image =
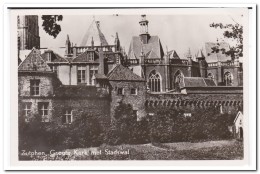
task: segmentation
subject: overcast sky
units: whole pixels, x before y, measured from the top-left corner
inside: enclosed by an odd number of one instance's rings
[[[193,55],[205,45],[205,42],[216,42],[217,38],[219,38],[220,42],[223,37],[223,30],[212,28],[208,26],[213,22],[216,23],[221,22],[224,24],[235,24],[234,20],[243,25],[243,15],[237,13],[233,15],[147,15],[147,19],[149,22],[149,35],[158,35],[161,41],[164,50],[165,52],[167,46],[169,51],[175,49],[181,58],[185,55],[188,49],[190,48]],[[72,43],[79,45],[88,29],[89,26],[93,20],[93,15],[63,15],[63,21],[59,22],[62,30],[59,34],[56,39],[46,34],[41,27],[42,23],[40,16],[39,19],[39,26],[41,41],[41,47],[55,48],[65,46],[66,36],[68,34]],[[118,32],[122,47],[125,47],[126,51],[128,52],[129,47],[132,36],[138,36],[140,29],[139,27],[140,15],[119,15],[118,16],[114,15],[95,15],[95,20],[100,22],[101,30],[105,36],[109,44],[113,44],[115,33]]]

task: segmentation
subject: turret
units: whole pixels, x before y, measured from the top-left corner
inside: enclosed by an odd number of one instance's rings
[[[188,54],[187,52],[186,56],[188,60],[188,77],[192,77],[192,68],[191,70],[192,64],[192,57],[191,52],[189,47]]]
[[[205,59],[205,57],[203,53],[202,49],[200,49],[197,54],[196,57],[197,62],[199,63],[200,73],[201,77],[202,77],[206,78],[207,74],[207,63]]]
[[[188,60],[188,65],[192,65],[192,57],[190,47],[186,56]]]
[[[146,15],[141,15],[141,21],[139,22],[140,26],[140,36],[139,34],[142,43],[145,44],[147,44],[150,38],[150,36],[148,32],[148,25],[149,21],[147,20],[146,19]]]
[[[118,51],[120,51],[120,42],[117,31],[116,34],[116,35],[114,43],[115,43],[115,49],[116,53]]]

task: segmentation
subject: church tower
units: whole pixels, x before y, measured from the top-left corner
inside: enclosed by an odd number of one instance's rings
[[[17,21],[18,39],[18,46],[19,46],[18,50],[30,50],[34,47],[39,49],[40,47],[39,27],[38,22],[38,16],[36,15],[24,15],[22,16],[17,16]]]
[[[148,32],[148,25],[149,21],[147,20],[146,19],[146,15],[141,15],[141,21],[139,22],[140,26],[140,36],[139,34],[142,43],[145,44],[147,44],[150,38],[150,36]]]

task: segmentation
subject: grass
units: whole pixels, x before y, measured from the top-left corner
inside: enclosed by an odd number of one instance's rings
[[[87,148],[71,149],[65,150],[72,154],[68,156],[51,156],[49,155],[41,159],[37,158],[32,160],[96,160],[243,160],[243,142],[238,141],[234,140],[223,140],[221,141],[212,141],[192,143],[188,142],[172,143],[158,144],[154,145],[150,144],[134,145],[121,145],[115,146],[103,145],[99,147]],[[116,151],[127,152],[129,149],[129,154],[119,154],[111,155],[106,153],[106,151],[114,152]],[[85,154],[83,153],[80,152],[85,152]]]

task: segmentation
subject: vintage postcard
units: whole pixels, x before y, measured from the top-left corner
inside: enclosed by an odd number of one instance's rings
[[[70,166],[82,168],[90,166],[132,166],[154,166],[158,165],[173,166],[181,166],[185,171],[185,165],[239,166],[248,164],[248,133],[249,129],[248,118],[253,116],[248,114],[248,82],[249,58],[249,54],[250,8],[244,7],[184,8],[122,8],[50,9],[8,9],[9,15],[11,46],[10,50],[11,78],[11,97],[10,140],[10,163],[15,166],[44,166]]]

